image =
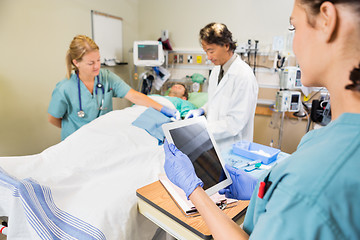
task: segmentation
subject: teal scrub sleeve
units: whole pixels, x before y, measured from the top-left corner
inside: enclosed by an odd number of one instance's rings
[[[191,110],[197,109],[193,104],[188,101],[177,97],[173,97],[165,96],[168,100],[172,102],[176,109],[180,112],[181,116],[182,117],[183,117]]]
[[[313,203],[309,204],[311,201],[304,196],[297,194],[291,191],[291,188],[278,184],[275,191],[273,191],[269,200],[258,198],[257,193],[252,196],[257,198],[255,204],[255,209],[264,209],[264,212],[254,212],[252,213],[261,215],[258,217],[250,236],[250,239],[274,239],[279,240],[284,239],[313,239],[317,236],[321,236],[321,239],[333,240],[338,239],[345,239],[345,236],[343,236],[338,232],[339,235],[334,234],[333,227],[329,225],[332,219],[327,219],[324,215],[319,205]],[[247,225],[244,221],[244,230],[247,231],[246,226]]]
[[[191,103],[185,100],[181,99],[179,100],[181,100],[181,104],[180,109],[181,117],[185,117],[187,113],[191,110],[193,110],[197,108]]]
[[[112,87],[114,95],[113,96],[115,97],[124,98],[131,88],[128,84],[124,82],[121,78],[112,72],[110,71],[108,71],[108,78],[112,83]]]
[[[57,118],[63,118],[67,110],[67,105],[63,92],[60,91],[60,83],[58,83],[53,91],[52,96],[48,109],[48,113],[54,117]]]

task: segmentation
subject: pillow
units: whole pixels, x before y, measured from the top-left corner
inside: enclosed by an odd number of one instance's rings
[[[208,93],[206,92],[192,92],[188,94],[190,95],[189,96],[188,101],[190,102],[198,108],[202,107],[207,101],[208,99]]]

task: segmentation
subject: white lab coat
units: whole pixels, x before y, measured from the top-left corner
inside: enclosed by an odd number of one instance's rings
[[[253,141],[253,135],[255,110],[257,102],[258,92],[258,85],[251,68],[237,56],[236,58],[218,85],[218,77],[220,69],[220,66],[215,66],[213,69],[209,78],[208,101],[204,108],[207,118],[209,128],[221,150],[222,150],[238,141],[244,140]]]

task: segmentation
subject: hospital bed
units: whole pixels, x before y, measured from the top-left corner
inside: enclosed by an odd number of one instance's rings
[[[0,216],[8,216],[7,239],[51,239],[55,237],[62,239],[109,239],[113,240],[130,239],[151,239],[155,232],[157,227],[137,212],[136,197],[136,189],[146,185],[158,179],[158,175],[163,172],[164,155],[163,150],[157,139],[153,137],[143,129],[133,126],[132,123],[148,108],[135,106],[111,112],[82,127],[63,141],[49,148],[38,154],[18,157],[0,157]],[[160,96],[153,96],[154,100],[166,106],[173,107],[170,101]],[[17,182],[23,187],[23,193],[7,183],[4,179]],[[69,237],[73,234],[80,234],[79,229],[93,237],[89,238]],[[40,188],[43,200],[37,198],[37,192]],[[50,218],[49,214],[55,216],[54,220]],[[31,204],[36,208],[31,210]],[[33,202],[28,202],[31,197]]]

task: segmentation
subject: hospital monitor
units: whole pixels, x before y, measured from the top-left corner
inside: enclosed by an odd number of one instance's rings
[[[159,41],[135,41],[134,44],[133,49],[133,53],[134,65],[139,66],[151,66],[149,67],[161,66],[164,62],[164,55],[162,43]]]
[[[202,115],[202,117],[195,118],[169,123],[162,126],[165,136],[169,143],[173,143],[180,150],[189,157],[194,167],[197,176],[202,180],[204,184],[203,188],[208,195],[212,195],[221,189],[226,187],[232,183],[231,177],[224,167],[224,162],[221,158],[219,150],[212,135],[208,132],[206,119]]]

